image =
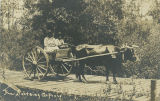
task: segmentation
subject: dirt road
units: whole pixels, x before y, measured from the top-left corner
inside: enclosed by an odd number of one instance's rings
[[[122,98],[128,99],[132,99],[136,101],[146,101],[150,99],[150,80],[148,79],[141,79],[121,78],[117,78],[118,84],[113,84],[112,81],[112,77],[108,78],[110,79],[110,82],[106,83],[105,81],[105,77],[101,76],[86,75],[86,79],[87,78],[89,82],[87,83],[82,83],[78,82],[73,74],[70,75],[66,78],[61,78],[53,77],[51,76],[47,78],[48,79],[43,81],[33,80],[33,81],[25,79],[25,75],[24,75],[23,71],[18,72],[16,71],[5,70],[5,79],[17,86],[23,88],[46,91],[53,92],[63,93],[68,94],[80,95],[95,96],[99,96],[113,98],[117,98],[124,99]],[[159,99],[158,97],[160,94],[160,80],[157,80],[156,91],[156,95],[158,100]],[[2,82],[2,72],[0,72],[0,82]]]

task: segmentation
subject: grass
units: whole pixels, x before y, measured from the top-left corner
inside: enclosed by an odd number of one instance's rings
[[[124,80],[117,84],[107,83],[106,88],[104,91],[104,94],[105,92],[107,97],[112,97],[116,99],[119,99],[123,101],[125,99],[129,100],[130,101],[134,100],[138,98],[142,97],[146,96],[144,97],[148,97],[150,96],[150,92],[143,89],[140,90],[138,89],[141,83],[144,83],[142,82],[137,82],[136,79],[131,79],[133,78],[125,80]]]

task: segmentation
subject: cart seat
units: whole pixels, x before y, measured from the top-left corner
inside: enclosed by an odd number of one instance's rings
[[[66,48],[64,49],[60,49],[56,50],[56,58],[70,58],[71,49],[70,48]]]

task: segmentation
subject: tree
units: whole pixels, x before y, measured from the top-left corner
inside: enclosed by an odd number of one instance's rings
[[[121,0],[116,1],[118,0],[105,1],[105,0],[94,1],[88,0],[90,1],[80,0],[79,1],[71,0],[67,1],[63,0],[53,0],[53,3],[48,0],[44,1],[45,0],[40,0],[36,3],[35,3],[30,0],[31,1],[27,0],[25,2],[26,6],[25,6],[28,10],[29,11],[27,15],[31,15],[33,16],[27,19],[25,18],[26,22],[31,24],[25,24],[28,25],[26,26],[31,25],[30,27],[32,30],[42,32],[34,36],[38,37],[37,38],[42,40],[47,33],[48,30],[51,30],[52,33],[55,33],[54,37],[58,37],[60,36],[64,38],[71,38],[70,42],[74,44],[88,43],[92,44],[96,44],[105,43],[103,44],[110,43],[115,44],[115,42],[119,39],[115,39],[115,37],[117,33],[117,26],[118,20],[122,19],[123,15],[122,16],[121,5]],[[40,42],[43,43],[43,41]]]

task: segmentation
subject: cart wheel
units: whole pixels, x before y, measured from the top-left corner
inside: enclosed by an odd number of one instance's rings
[[[37,47],[33,48],[27,52],[26,53],[23,57],[22,63],[24,71],[26,75],[29,79],[34,79],[38,78],[40,80],[42,79],[47,75],[48,71],[48,63],[49,59],[48,61],[48,56],[44,50],[40,47],[36,46]]]
[[[74,63],[75,62],[66,62],[58,61],[54,61],[56,62],[52,65],[54,66],[50,66],[50,69],[53,74],[59,76],[63,77],[67,76],[71,73],[72,67]],[[70,55],[69,58],[73,58],[74,57],[72,53],[68,54]]]

